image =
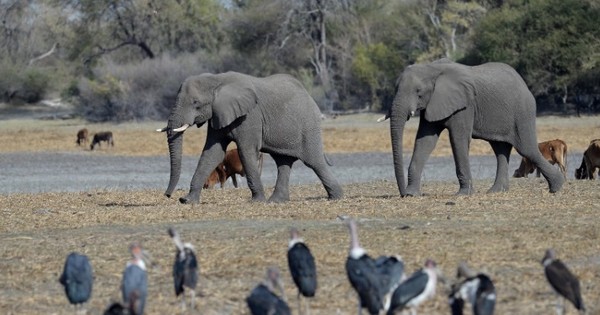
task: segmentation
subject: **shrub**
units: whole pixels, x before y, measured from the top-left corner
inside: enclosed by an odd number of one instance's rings
[[[160,58],[149,59],[133,64],[120,65],[106,59],[93,71],[94,75],[92,79],[85,78],[80,80],[77,88],[79,95],[76,107],[78,114],[90,121],[120,121],[149,119],[154,120],[161,120],[167,117],[174,103],[178,89],[185,78],[189,76],[206,72],[206,70],[199,61],[200,57],[196,55],[186,55],[175,58],[166,55]]]

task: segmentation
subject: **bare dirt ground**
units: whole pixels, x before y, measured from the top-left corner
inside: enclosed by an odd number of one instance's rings
[[[291,202],[284,204],[250,203],[248,189],[216,189],[203,192],[201,204],[193,207],[180,205],[173,199],[164,198],[161,190],[98,190],[31,194],[15,193],[0,196],[0,314],[59,314],[72,313],[58,280],[66,255],[73,250],[90,256],[95,274],[94,290],[88,314],[100,314],[111,300],[118,300],[121,273],[128,258],[127,248],[131,241],[141,241],[153,256],[156,265],[149,269],[150,289],[147,314],[180,314],[173,293],[171,271],[174,248],[166,232],[169,226],[177,227],[185,240],[195,244],[201,266],[201,293],[196,314],[248,314],[244,299],[261,278],[267,266],[277,266],[282,270],[288,299],[294,312],[296,292],[288,272],[286,258],[288,228],[297,226],[315,255],[319,272],[319,287],[316,298],[311,302],[313,314],[355,314],[356,297],[347,280],[344,268],[349,242],[347,230],[338,217],[345,215],[358,218],[361,243],[372,256],[398,254],[405,260],[407,273],[416,270],[428,258],[435,259],[445,275],[453,280],[457,264],[464,259],[475,269],[489,273],[498,290],[497,314],[552,314],[555,297],[545,279],[540,261],[546,248],[553,247],[579,278],[589,314],[600,314],[600,219],[600,185],[598,181],[568,181],[561,192],[549,195],[545,181],[538,179],[511,179],[511,192],[488,195],[483,193],[491,184],[491,179],[476,182],[476,193],[468,197],[453,196],[457,188],[455,181],[441,182],[424,179],[423,197],[399,198],[395,181],[381,180],[345,185],[345,199],[329,202],[321,185],[314,184],[291,187]],[[87,150],[75,146],[75,133],[82,125],[93,131],[114,130],[116,144],[113,149],[100,149],[98,155],[150,156],[167,154],[164,136],[150,131],[163,126],[157,123],[88,125],[80,121],[47,121],[7,120],[0,122],[0,153],[49,151],[66,152]],[[377,115],[343,117],[323,122],[326,152],[390,152],[388,123],[374,124]],[[599,118],[551,118],[538,119],[539,140],[563,138],[574,152],[583,152],[589,141],[600,136]],[[449,314],[445,286],[440,283],[435,300],[424,303],[419,314]],[[202,128],[192,136],[186,136],[186,153],[196,155],[201,149]],[[434,155],[443,156],[449,152],[448,139],[441,139]],[[405,136],[405,150],[410,152],[416,124],[412,125]],[[474,142],[471,154],[488,154],[487,144]],[[183,195],[184,191],[178,190],[175,197]],[[576,314],[571,306],[567,314]]]

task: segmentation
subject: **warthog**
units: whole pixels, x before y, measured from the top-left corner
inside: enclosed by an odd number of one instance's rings
[[[102,132],[99,132],[94,135],[93,140],[90,146],[90,149],[93,150],[95,145],[101,146],[100,142],[103,141],[107,142],[110,146],[114,146],[113,135],[111,131],[106,131]]]

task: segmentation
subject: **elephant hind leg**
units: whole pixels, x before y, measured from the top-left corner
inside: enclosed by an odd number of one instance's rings
[[[269,197],[269,202],[284,202],[289,201],[289,178],[291,170],[293,164],[297,159],[292,157],[281,155],[271,154],[277,166],[278,173],[274,191],[270,198]]]
[[[314,160],[307,161],[303,161],[308,167],[312,169],[321,181],[328,195],[328,199],[332,200],[341,199],[343,196],[343,190],[339,183],[331,171],[329,166],[324,155],[319,158],[315,158]]]
[[[506,142],[490,141],[490,144],[495,154],[497,161],[497,167],[495,180],[493,186],[486,192],[490,193],[508,191],[509,187],[508,167],[512,145]]]
[[[564,185],[565,178],[559,169],[551,165],[546,158],[544,158],[539,150],[537,145],[534,146],[532,145],[529,146],[523,145],[520,147],[515,147],[519,153],[523,156],[528,158],[541,172],[544,177],[547,181],[549,186],[549,191],[552,193],[558,192],[562,187],[563,183]]]

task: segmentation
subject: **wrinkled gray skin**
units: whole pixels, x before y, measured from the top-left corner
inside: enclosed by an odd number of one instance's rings
[[[202,186],[209,175],[223,159],[228,144],[235,141],[254,201],[265,201],[264,189],[260,177],[258,160],[259,152],[270,153],[278,168],[278,172],[275,189],[268,201],[281,202],[289,200],[289,177],[292,165],[296,160],[300,160],[309,167],[313,169],[322,182],[330,199],[337,199],[343,196],[341,187],[331,172],[325,160],[321,136],[320,119],[320,112],[316,104],[300,82],[288,75],[279,74],[263,78],[258,78],[234,72],[220,74],[204,74],[187,78],[182,85],[178,94],[176,103],[170,115],[167,127],[163,130],[167,132],[171,167],[170,180],[165,195],[171,197],[180,176],[183,133],[174,131],[186,124],[200,126],[208,122],[207,139],[197,167],[193,176],[189,193],[180,199],[180,203],[199,203]]]
[[[496,177],[493,185],[487,192],[507,191],[509,187],[508,165],[511,151],[514,146],[519,154],[531,160],[539,169],[548,182],[550,192],[560,191],[564,181],[562,174],[545,160],[538,149],[535,123],[536,117],[536,104],[534,98],[518,73],[508,65],[500,63],[488,63],[473,67],[451,62],[445,58],[432,63],[411,65],[404,70],[398,81],[398,90],[389,113],[395,174],[401,196],[416,196],[420,195],[422,173],[424,165],[435,146],[440,134],[444,129],[448,129],[460,188],[457,194],[471,194],[473,190],[469,159],[469,149],[471,138],[487,140],[491,145],[497,159]],[[408,170],[408,182],[405,187],[402,149],[404,128],[406,121],[420,110],[420,120],[411,161]]]

